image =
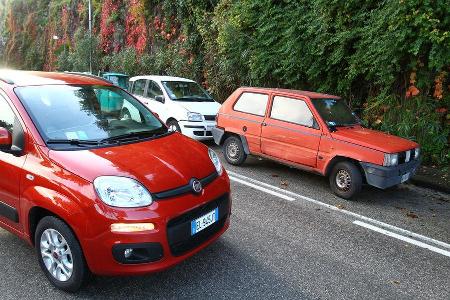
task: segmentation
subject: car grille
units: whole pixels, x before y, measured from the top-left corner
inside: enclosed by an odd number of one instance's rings
[[[168,242],[172,255],[179,256],[197,247],[206,241],[215,234],[222,229],[229,214],[230,205],[229,194],[226,194],[204,205],[190,211],[169,221],[167,227]],[[217,206],[219,209],[219,217],[218,221],[193,236],[191,234],[191,221],[202,216],[216,208]]]
[[[406,163],[414,159],[414,149],[398,153],[398,165]]]
[[[201,137],[205,136],[209,137],[212,136],[212,132],[210,131],[195,131],[193,132],[195,136],[203,136]]]
[[[216,115],[204,115],[205,120],[208,121],[215,121],[215,119]]]

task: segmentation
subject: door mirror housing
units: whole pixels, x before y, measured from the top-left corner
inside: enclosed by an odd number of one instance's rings
[[[6,128],[0,127],[0,150],[7,150],[11,149],[12,145],[12,136],[11,134]]]
[[[157,95],[159,96],[155,96],[155,101],[163,103],[165,103],[165,100],[163,95]]]

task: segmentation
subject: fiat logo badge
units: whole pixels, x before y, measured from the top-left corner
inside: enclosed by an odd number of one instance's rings
[[[201,192],[203,188],[201,182],[199,180],[195,179],[193,179],[192,182],[192,189],[195,193],[199,193]]]

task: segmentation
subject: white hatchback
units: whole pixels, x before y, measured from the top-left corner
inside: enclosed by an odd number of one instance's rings
[[[153,112],[159,115],[160,119],[168,125],[171,130],[180,132],[194,139],[201,140],[212,139],[211,129],[216,126],[215,117],[221,105],[215,101],[199,84],[194,81],[184,78],[165,76],[137,76],[131,78],[129,82],[129,91]],[[126,110],[122,114],[127,115]],[[132,112],[129,112],[131,118]]]

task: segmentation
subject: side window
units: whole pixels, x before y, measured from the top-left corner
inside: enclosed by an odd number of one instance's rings
[[[140,96],[144,96],[145,87],[146,83],[146,80],[142,79],[135,81],[133,85],[133,89],[132,94]]]
[[[150,98],[155,99],[156,96],[164,95],[158,84],[153,81],[149,81],[149,84],[147,92],[147,96]]]
[[[263,94],[244,92],[237,101],[234,106],[234,110],[242,112],[256,115],[260,116],[264,116],[266,109],[269,97],[267,94]]]
[[[302,100],[279,96],[275,96],[273,101],[272,108],[270,118],[297,124],[304,126],[310,127],[317,128],[317,124],[312,113],[306,103]]]
[[[14,126],[17,121],[14,113],[9,105],[6,101],[1,95],[0,98],[0,127],[7,129],[12,135]]]

